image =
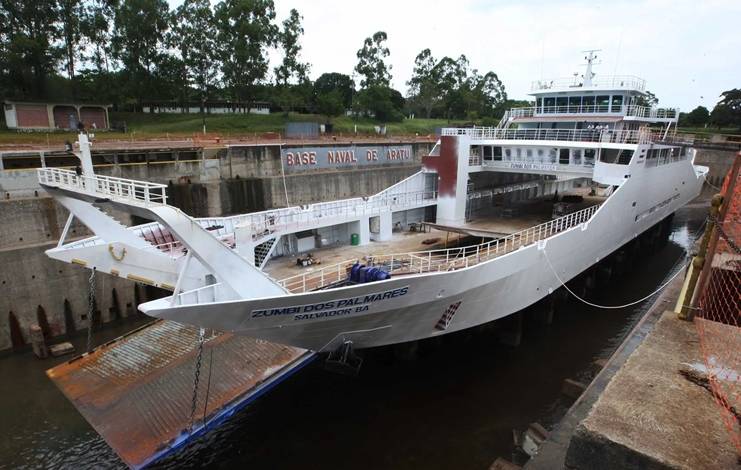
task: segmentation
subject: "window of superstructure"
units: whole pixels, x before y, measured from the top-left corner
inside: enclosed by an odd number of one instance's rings
[[[559,113],[563,113],[568,112],[567,105],[568,107],[568,98],[566,97],[557,97],[556,100],[557,112]]]
[[[623,96],[621,95],[613,95],[612,98],[611,112],[616,113],[621,111],[623,100]]]
[[[570,150],[568,148],[564,149],[560,149],[559,152],[559,164],[563,164],[568,165],[570,162],[569,158],[570,154]]]
[[[490,146],[484,146],[483,149],[483,159],[486,160],[491,160],[492,158],[492,147]]]
[[[573,97],[569,97],[569,112],[571,113],[575,113],[582,112],[580,108],[581,108],[581,104],[582,98],[581,96],[571,96]]]
[[[617,163],[625,165],[629,164],[632,158],[633,154],[633,150],[622,149],[619,154],[618,158],[617,159]]]
[[[509,161],[511,159],[512,153],[510,148],[506,148],[505,150],[504,148],[505,156]]]
[[[544,105],[544,112],[549,113],[553,113],[555,110],[555,103],[556,99],[553,97],[546,97],[543,99]]]
[[[556,148],[551,148],[549,151],[549,161],[553,163],[555,163],[558,155],[558,152]]]
[[[518,148],[516,150],[516,156],[518,160],[521,159],[521,150],[522,149]]]
[[[584,164],[589,165],[593,165],[594,163],[596,153],[596,149],[584,149]]]
[[[596,112],[608,112],[609,110],[610,96],[608,95],[601,95],[596,97]]]
[[[493,159],[496,161],[501,161],[502,159],[502,147],[495,146],[494,148],[493,146]]]
[[[532,161],[533,157],[533,150],[529,148],[527,150],[526,148],[526,153],[527,159],[528,161]]]
[[[572,159],[575,165],[576,164],[581,165],[582,163],[582,150],[580,149],[572,149]]]
[[[582,109],[586,112],[595,112],[595,97],[593,96],[584,96],[582,100]]]

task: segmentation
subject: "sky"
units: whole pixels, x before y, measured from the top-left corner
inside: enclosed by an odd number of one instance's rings
[[[291,8],[296,8],[303,17],[302,60],[311,63],[311,79],[327,72],[352,73],[357,60],[356,53],[365,38],[380,30],[387,32],[393,87],[405,94],[416,54],[429,47],[435,57],[466,55],[472,67],[483,73],[494,71],[503,82],[510,99],[526,99],[532,80],[572,76],[576,72],[584,73],[584,49],[601,49],[594,69],[598,76],[617,75],[635,75],[647,79],[647,89],[658,95],[660,106],[675,107],[688,111],[699,105],[712,109],[722,91],[741,87],[741,0],[587,0],[532,0],[528,1],[500,0],[365,0],[274,0],[278,22],[287,17]],[[281,56],[273,51],[270,58],[276,63]],[[173,7],[182,0],[170,0]]]

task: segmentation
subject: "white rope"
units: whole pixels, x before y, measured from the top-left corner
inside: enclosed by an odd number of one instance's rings
[[[606,306],[593,303],[586,300],[580,297],[570,289],[558,275],[551,263],[545,248],[543,252],[548,265],[556,278],[567,291],[578,300],[592,307],[604,309],[620,309],[632,306],[640,303],[648,299],[662,290],[676,278],[681,273],[682,273],[689,264],[688,262],[665,282],[654,291],[641,299],[623,305],[613,306]]]

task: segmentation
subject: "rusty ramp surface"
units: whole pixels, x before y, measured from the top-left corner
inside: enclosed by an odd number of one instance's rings
[[[192,438],[217,425],[236,411],[311,361],[315,354],[307,350],[225,333],[207,334],[204,344],[193,426],[189,433],[198,347],[198,328],[169,321],[160,320],[103,345],[87,354],[48,370],[47,374],[93,427],[131,468],[139,468],[151,463],[174,450]]]

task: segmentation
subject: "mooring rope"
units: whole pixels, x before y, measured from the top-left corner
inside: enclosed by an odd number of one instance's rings
[[[636,305],[650,298],[662,290],[668,285],[681,273],[685,271],[691,261],[684,263],[684,266],[676,271],[668,280],[651,293],[640,299],[623,305],[609,306],[601,305],[587,301],[588,300],[582,298],[572,291],[559,276],[551,263],[547,253],[545,249],[543,249],[546,261],[549,267],[560,284],[574,297],[585,304],[596,308],[605,309],[620,309]],[[685,256],[686,259],[689,256]]]

